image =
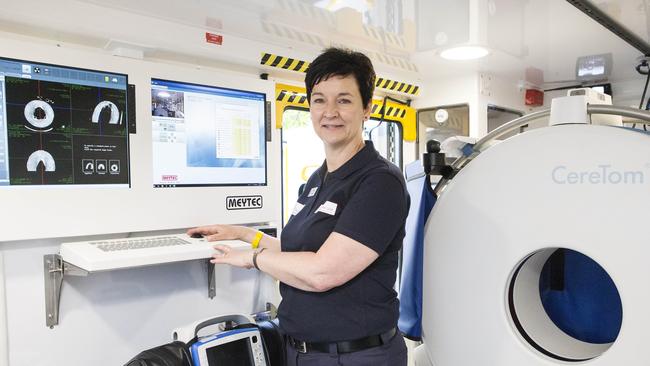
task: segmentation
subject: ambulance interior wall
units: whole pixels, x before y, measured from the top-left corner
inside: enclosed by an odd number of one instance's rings
[[[511,110],[520,111],[526,114],[532,110],[524,105],[524,92],[520,89],[516,80],[510,80],[502,77],[476,72],[469,72],[465,74],[430,80],[424,83],[427,87],[422,88],[422,93],[414,103],[415,109],[422,109],[461,104],[469,104],[469,136],[479,138],[486,136],[488,127],[487,116],[488,105],[493,105]],[[418,147],[420,156],[425,150],[426,141],[420,139]],[[424,127],[420,125],[420,137]]]
[[[230,313],[248,313],[263,310],[265,302],[279,303],[276,282],[253,271],[216,266],[216,298],[208,299],[207,264],[201,260],[90,274],[86,277],[65,276],[61,294],[59,324],[52,329],[46,328],[43,255],[58,253],[60,242],[181,232],[188,227],[219,222],[226,223],[280,222],[280,133],[273,128],[271,143],[267,143],[267,187],[222,187],[167,189],[154,189],[152,181],[152,151],[150,78],[158,78],[266,92],[268,101],[273,99],[274,88],[272,82],[259,80],[255,74],[235,74],[226,70],[202,69],[189,65],[160,63],[116,57],[99,50],[68,46],[12,34],[0,34],[0,56],[129,74],[129,83],[136,84],[137,134],[130,136],[131,188],[97,190],[85,188],[74,189],[40,188],[25,190],[0,189],[2,203],[0,245],[0,365],[22,366],[53,365],[121,365],[142,350],[171,341],[172,329],[199,319]],[[228,212],[225,207],[226,195],[258,194],[264,196],[263,209]]]
[[[413,107],[417,110],[460,104],[469,104],[469,134],[473,137],[478,137],[479,133],[479,111],[477,107],[479,102],[478,97],[478,73],[471,73],[466,74],[428,80],[422,82],[421,93],[413,103]],[[425,136],[425,127],[421,124],[418,125],[420,141],[417,146],[417,154],[419,159],[426,150],[426,142],[423,136]]]

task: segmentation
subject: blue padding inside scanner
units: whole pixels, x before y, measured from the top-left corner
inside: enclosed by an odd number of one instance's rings
[[[590,258],[576,251],[565,249],[560,249],[544,265],[540,278],[539,286],[542,303],[547,313],[556,326],[572,337],[585,342],[600,344],[613,342],[618,336],[622,321],[622,303],[616,287],[612,279],[600,265]]]

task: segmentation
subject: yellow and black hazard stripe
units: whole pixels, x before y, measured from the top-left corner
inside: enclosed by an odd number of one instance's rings
[[[377,118],[381,118],[383,114],[386,119],[404,118],[406,116],[407,110],[406,108],[395,106],[386,106],[384,114],[384,108],[382,108],[381,102],[377,103],[373,103],[371,110],[371,116]]]
[[[403,137],[404,141],[415,141],[417,133],[416,120],[416,113],[415,109],[409,106],[388,100],[384,102],[382,99],[373,99],[371,107],[371,118],[379,120],[383,119],[400,123],[402,125]]]
[[[262,57],[260,63],[267,66],[280,68],[287,70],[301,72],[305,73],[309,66],[308,62],[287,57],[266,53],[262,53]]]
[[[419,86],[409,84],[402,82],[387,79],[383,78],[377,78],[375,85],[378,88],[394,91],[406,94],[415,95],[419,94]]]
[[[260,64],[267,66],[274,67],[297,72],[305,72],[311,63],[305,61],[268,53],[262,53]],[[419,86],[383,78],[376,78],[375,87],[387,90],[412,95],[417,95],[419,92]]]
[[[305,88],[296,86],[278,83],[276,86],[276,100],[275,105],[276,109],[275,113],[276,117],[276,128],[282,128],[282,116],[286,108],[290,107],[294,107],[308,109],[309,105],[307,99]]]
[[[276,97],[276,101],[286,103],[293,106],[309,107],[307,101],[307,97],[305,93],[300,93],[292,91],[286,90],[280,90]]]

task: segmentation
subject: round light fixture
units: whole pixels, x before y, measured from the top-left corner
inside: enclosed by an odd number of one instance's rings
[[[478,46],[460,46],[447,49],[441,52],[440,55],[442,58],[450,60],[469,60],[476,59],[484,57],[490,53],[486,48]]]

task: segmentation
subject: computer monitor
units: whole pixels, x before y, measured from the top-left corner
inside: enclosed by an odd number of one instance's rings
[[[129,139],[127,117],[127,75],[103,71],[82,69],[29,61],[0,58],[0,187],[31,186],[94,186],[129,187]]]
[[[266,144],[265,127],[266,117],[265,108],[266,98],[264,93],[158,79],[151,79],[152,97],[151,101],[153,150],[153,185],[158,188],[173,187],[222,186],[266,185]]]

